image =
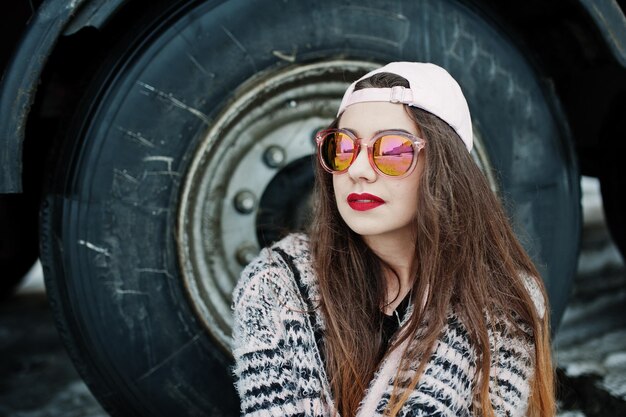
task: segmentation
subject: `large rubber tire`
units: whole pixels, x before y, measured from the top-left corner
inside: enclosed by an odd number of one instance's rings
[[[372,65],[395,60],[431,61],[446,67],[463,87],[472,111],[480,161],[506,203],[519,234],[542,271],[550,294],[555,324],[561,317],[576,264],[580,226],[578,174],[557,102],[540,82],[541,77],[511,40],[477,12],[453,1],[389,2],[366,0],[356,3],[326,0],[304,1],[234,0],[230,1],[180,2],[126,37],[86,94],[84,105],[54,164],[54,174],[46,188],[41,213],[41,251],[48,294],[60,332],[75,364],[97,398],[113,416],[238,415],[238,403],[229,372],[229,295],[241,266],[258,248],[265,219],[285,219],[265,213],[283,206],[302,212],[290,195],[307,196],[310,183],[311,132],[331,119],[347,82]],[[302,126],[286,135],[272,136],[283,121],[290,126]],[[285,184],[297,184],[299,188],[280,193]],[[305,220],[293,221],[293,213],[284,223],[301,225]],[[288,146],[303,143],[295,154]],[[276,149],[269,147],[270,139],[279,141]],[[254,125],[258,137],[249,135]],[[306,87],[318,83],[321,89]]]
[[[598,175],[601,185],[602,200],[607,223],[613,240],[620,252],[624,261],[626,261],[626,220],[624,216],[626,205],[623,196],[626,185],[626,173],[623,168],[623,156],[626,149],[626,144],[623,139],[626,131],[623,121],[623,116],[626,111],[626,94],[622,94],[615,99],[610,112],[605,123],[605,127],[601,133],[600,146],[601,152]]]
[[[0,196],[0,254],[0,269],[1,273],[0,284],[0,300],[12,295],[19,284],[38,258],[37,203],[27,194],[6,194]]]

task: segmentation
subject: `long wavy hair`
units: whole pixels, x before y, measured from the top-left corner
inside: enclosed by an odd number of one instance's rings
[[[315,193],[316,211],[310,233],[314,269],[319,279],[322,312],[326,319],[324,346],[325,364],[337,410],[344,417],[355,415],[370,382],[383,359],[409,337],[412,348],[403,351],[398,371],[400,375],[418,363],[417,371],[409,381],[397,377],[386,412],[387,416],[396,416],[418,383],[451,311],[457,315],[467,330],[477,355],[477,370],[473,385],[475,411],[486,416],[495,416],[489,396],[491,354],[489,333],[497,324],[488,318],[496,318],[510,324],[509,332],[524,332],[525,337],[531,334],[534,348],[532,352],[534,370],[529,401],[528,416],[554,416],[554,373],[551,360],[547,310],[541,317],[523,281],[525,275],[534,279],[546,300],[545,290],[537,270],[514,234],[500,202],[454,130],[439,118],[418,108],[405,107],[423,135],[427,145],[419,154],[425,161],[419,187],[417,212],[414,219],[416,233],[415,252],[417,267],[412,286],[412,304],[417,306],[425,302],[423,309],[415,308],[401,336],[386,350],[381,339],[383,314],[379,306],[387,304],[384,273],[394,271],[364,243],[363,239],[348,227],[338,212],[331,176],[317,163]],[[382,73],[357,83],[356,89],[399,86],[409,87],[407,80],[394,74]],[[338,126],[338,119],[330,126]]]

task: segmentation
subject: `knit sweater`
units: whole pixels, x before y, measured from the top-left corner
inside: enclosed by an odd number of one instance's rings
[[[325,320],[319,308],[320,293],[312,266],[307,236],[300,234],[291,234],[270,248],[262,250],[258,258],[246,267],[233,293],[234,322],[233,327],[233,353],[235,360],[233,372],[241,402],[241,413],[247,417],[290,416],[311,417],[332,416],[335,411],[334,404],[319,345],[325,329]],[[398,416],[446,416],[453,417],[474,415],[472,401],[473,380],[477,371],[475,363],[476,353],[470,342],[468,332],[456,315],[450,314],[418,384],[401,410]],[[523,416],[526,412],[530,388],[529,383],[533,375],[533,343],[530,337],[510,336],[505,329],[491,329],[489,334],[491,342],[490,397],[497,416]],[[358,411],[358,417],[382,416],[390,398],[403,349],[402,345],[383,360],[369,385]],[[544,306],[539,289],[529,284],[529,290],[537,308],[543,313]],[[411,305],[401,323],[405,324],[411,314]]]

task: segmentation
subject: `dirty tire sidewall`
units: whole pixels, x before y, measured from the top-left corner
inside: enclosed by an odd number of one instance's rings
[[[185,173],[199,142],[237,87],[257,73],[337,57],[380,62],[398,60],[434,62],[446,68],[461,84],[472,110],[475,127],[483,137],[499,183],[500,190],[520,237],[544,274],[557,320],[563,311],[575,265],[580,225],[578,182],[570,146],[562,130],[557,106],[538,82],[538,75],[508,39],[489,25],[477,13],[454,2],[432,0],[404,4],[366,0],[357,6],[328,0],[288,2],[235,0],[226,3],[212,2],[188,4],[160,19],[127,44],[131,47],[106,69],[105,81],[96,81],[58,162],[56,173],[48,186],[41,211],[42,255],[49,296],[62,337],[81,375],[104,406],[114,415],[170,416],[175,415],[238,415],[238,403],[230,375],[231,356],[219,348],[196,316],[182,284],[175,237],[178,197]]]
[[[0,228],[2,232],[0,236],[0,269],[1,273],[0,284],[0,300],[11,297],[27,273],[32,268],[38,257],[37,203],[27,194],[1,194],[0,199]]]

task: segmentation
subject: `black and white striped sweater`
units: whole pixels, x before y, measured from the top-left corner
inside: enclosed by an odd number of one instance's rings
[[[241,402],[241,415],[262,417],[269,416],[332,416],[334,411],[333,399],[316,338],[323,337],[324,320],[318,308],[312,315],[306,314],[311,308],[301,294],[312,304],[320,298],[315,275],[312,269],[307,236],[293,233],[269,249],[264,249],[256,260],[246,267],[233,293],[234,322],[233,327],[233,351],[235,362],[233,372]],[[475,353],[469,341],[467,332],[456,316],[451,314],[418,385],[401,411],[400,416],[444,416],[455,417],[472,415],[472,382],[476,372]],[[491,333],[491,339],[499,341],[493,343],[490,387],[492,403],[498,416],[523,416],[526,412],[529,394],[529,383],[533,373],[533,346],[529,338],[514,338],[506,335]],[[360,406],[358,416],[382,416],[392,391],[402,349],[398,347],[383,361],[375,375]],[[537,308],[543,311],[544,307],[539,289],[528,286]],[[410,306],[402,323],[407,320],[411,312]]]

